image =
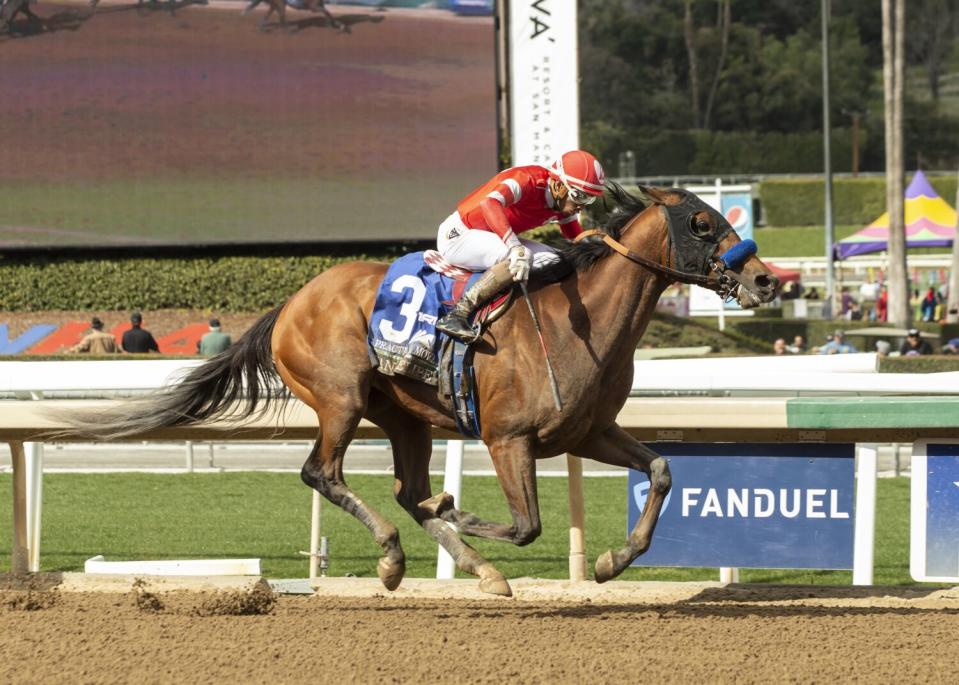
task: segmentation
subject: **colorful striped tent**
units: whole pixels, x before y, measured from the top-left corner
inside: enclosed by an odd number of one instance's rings
[[[956,233],[957,212],[944,200],[934,190],[923,172],[919,170],[915,174],[905,193],[906,247],[928,247],[951,246]],[[836,243],[834,247],[835,258],[841,260],[852,256],[882,251],[887,249],[889,226],[889,216],[887,211],[869,225],[856,233]]]

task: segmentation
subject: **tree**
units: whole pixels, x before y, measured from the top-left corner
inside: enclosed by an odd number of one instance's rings
[[[898,327],[907,327],[911,321],[909,308],[904,217],[904,174],[902,154],[902,113],[904,66],[904,0],[882,0],[884,64],[883,68],[885,116],[886,160],[886,191],[889,228],[888,248],[889,254],[889,317]]]
[[[909,44],[911,55],[925,66],[926,78],[931,98],[935,101],[939,100],[940,81],[947,59],[954,45],[955,32],[959,25],[959,8],[954,0],[921,0],[909,4],[910,10],[908,20],[910,39]]]
[[[705,107],[701,106],[700,93],[702,87],[699,71],[700,60],[698,35],[700,31],[696,26],[693,10],[694,0],[684,0],[684,39],[687,55],[690,93],[694,124],[694,128],[710,129],[711,112],[725,63],[729,40],[731,21],[731,0],[717,0],[717,17],[714,32],[718,38],[718,54],[714,60],[715,66]]]
[[[720,50],[716,68],[708,96],[703,117],[703,128],[709,130],[711,126],[711,115],[717,91],[725,64],[729,41],[730,28],[732,21],[730,0],[720,0],[718,10],[717,24],[720,35]]]

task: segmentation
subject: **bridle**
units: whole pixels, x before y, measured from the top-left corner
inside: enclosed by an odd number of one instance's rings
[[[604,243],[621,255],[638,264],[667,277],[670,281],[699,286],[715,291],[725,301],[730,301],[735,295],[735,291],[742,283],[735,269],[741,266],[745,259],[756,252],[755,244],[752,240],[742,241],[717,257],[713,253],[707,260],[708,274],[695,274],[672,268],[668,263],[673,260],[668,256],[666,265],[645,257],[633,251],[601,230],[592,229],[581,232],[573,242],[579,242],[586,238],[597,235],[601,236]],[[715,242],[716,246],[733,229],[729,227]],[[672,231],[670,229],[667,255],[672,254]],[[716,279],[711,281],[709,273],[717,273]],[[673,228],[669,221],[671,217],[667,212],[667,223]]]

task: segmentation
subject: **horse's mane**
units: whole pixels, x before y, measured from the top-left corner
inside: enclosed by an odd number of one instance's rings
[[[606,224],[600,229],[615,240],[619,240],[623,229],[635,216],[647,207],[643,202],[626,191],[617,182],[609,181],[606,185],[610,197],[616,206],[609,214]],[[559,251],[564,261],[577,272],[587,270],[613,251],[602,239],[602,236],[597,235],[575,242],[570,242]]]

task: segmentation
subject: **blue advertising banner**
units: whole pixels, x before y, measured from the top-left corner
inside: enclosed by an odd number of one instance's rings
[[[673,486],[662,511],[650,549],[633,563],[637,566],[851,569],[853,565],[854,512],[854,444],[710,444],[654,443],[649,446],[669,460]],[[628,534],[637,521],[648,494],[649,482],[644,473],[630,470],[628,482]]]
[[[931,578],[950,579],[959,578],[959,444],[930,443],[926,445],[925,472],[925,560],[924,579]]]
[[[488,15],[493,14],[495,7],[494,0],[449,0],[449,8],[455,12],[461,14],[477,14]]]

